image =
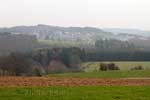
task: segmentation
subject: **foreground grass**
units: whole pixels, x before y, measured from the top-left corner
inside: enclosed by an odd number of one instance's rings
[[[32,87],[24,88],[26,87],[18,88],[20,87],[12,88],[0,88],[0,99],[3,100],[150,100],[150,94],[149,96],[150,91],[150,87],[148,86],[135,87],[127,86],[106,86],[108,87],[102,86],[85,86],[83,87]]]
[[[50,74],[47,76],[62,77],[72,77],[87,78],[128,78],[133,77],[131,78],[136,77],[150,77],[150,70],[136,70],[134,71],[107,71],[93,72],[85,72],[71,73],[56,74]]]

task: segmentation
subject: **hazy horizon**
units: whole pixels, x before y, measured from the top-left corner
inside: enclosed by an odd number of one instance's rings
[[[101,27],[87,26],[63,26],[57,25],[53,25],[49,24],[51,25],[45,24],[35,24],[31,25],[15,25],[17,26],[13,25],[15,26],[10,26],[0,27],[1,28],[10,28],[23,26],[27,27],[41,25],[46,25],[54,27],[63,27],[67,28],[72,27],[82,27],[80,28],[90,27],[95,28],[102,29],[106,30],[104,29],[117,29],[130,30],[130,29],[133,30],[146,31],[150,31],[150,30],[143,29],[133,28],[117,27]]]
[[[50,25],[68,27],[83,27],[90,26],[88,27],[107,28],[121,28],[125,29],[127,28],[131,29],[150,30],[150,1],[148,0],[95,0],[45,0],[0,0],[0,10],[1,14],[0,21],[0,26],[1,28],[6,27],[21,26],[19,25],[31,26],[39,24],[43,24]]]

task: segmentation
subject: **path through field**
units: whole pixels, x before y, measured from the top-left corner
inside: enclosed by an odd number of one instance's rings
[[[0,87],[8,87],[25,86],[97,86],[102,85],[106,86],[110,85],[110,86],[114,85],[127,86],[137,86],[150,85],[150,78],[127,78],[109,79],[93,78],[68,78],[52,77],[0,77]]]

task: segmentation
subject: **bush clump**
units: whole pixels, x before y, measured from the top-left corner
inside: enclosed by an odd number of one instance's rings
[[[120,70],[118,66],[113,63],[106,64],[104,63],[100,63],[100,69],[98,70],[102,71],[113,70]]]
[[[131,70],[143,70],[144,68],[140,65],[138,66],[134,66],[136,67],[131,68]]]
[[[100,69],[98,70],[103,71],[107,71],[107,64],[103,63],[100,63]]]

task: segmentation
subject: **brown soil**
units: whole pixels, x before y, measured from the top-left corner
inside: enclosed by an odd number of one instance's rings
[[[130,78],[132,79],[128,78],[109,79],[93,78],[66,78],[50,77],[0,77],[0,87],[7,87],[24,86],[93,86],[97,85],[95,86],[102,85],[109,86],[116,85],[114,86],[118,85],[121,86],[119,85],[128,86],[137,86],[150,85],[150,79],[148,78]]]

